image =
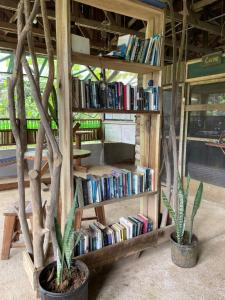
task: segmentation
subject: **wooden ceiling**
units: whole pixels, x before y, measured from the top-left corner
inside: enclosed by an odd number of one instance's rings
[[[89,38],[91,45],[91,53],[96,54],[103,52],[107,52],[115,49],[119,35],[128,34],[135,34],[142,37],[146,25],[144,21],[108,12],[72,1],[71,22],[71,32]],[[225,0],[193,0],[188,2],[188,7],[189,11],[188,22],[187,50],[186,53],[187,59],[197,58],[212,52],[225,49]],[[0,49],[15,49],[17,40],[16,27],[17,14],[16,12],[18,0],[0,0]],[[45,53],[45,47],[42,21],[40,14],[35,21],[33,33],[35,38],[35,45],[37,53]],[[171,62],[172,52],[171,27],[169,17],[169,12],[166,10],[166,18],[165,61],[167,63]],[[182,24],[182,0],[174,0],[173,2],[175,13],[177,40],[178,38],[177,48],[179,48],[179,42]],[[47,0],[48,14],[51,23],[51,28],[53,44],[55,45],[55,4],[53,0]]]

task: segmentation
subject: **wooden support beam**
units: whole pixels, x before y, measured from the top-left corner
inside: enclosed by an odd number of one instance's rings
[[[13,0],[0,0],[0,8],[6,9],[14,11],[18,10],[17,9],[17,5],[18,5],[17,1]]]
[[[56,8],[56,25],[57,47],[57,87],[59,102],[59,136],[60,150],[63,157],[61,175],[61,193],[62,215],[61,222],[63,229],[65,224],[67,216],[72,204],[73,196],[73,180],[72,137],[72,105],[71,82],[71,47],[70,16],[70,0],[55,0]]]
[[[196,53],[207,54],[211,53],[215,50],[207,48],[199,47],[189,44],[188,43],[187,48],[188,50]],[[172,41],[170,39],[166,39],[165,41],[165,45],[169,47],[173,47]],[[178,43],[177,45],[177,49],[179,49],[180,45]]]
[[[131,27],[137,20],[138,19],[132,18],[128,23],[128,27]]]
[[[0,41],[0,49],[3,50],[1,49],[8,50],[12,50],[10,51],[16,50],[16,46],[17,44],[16,42]],[[35,45],[35,50],[36,54],[42,55],[46,55],[47,53],[46,54],[46,50],[45,48],[37,47]],[[28,51],[28,47],[26,47],[26,51]]]
[[[85,18],[76,18],[75,21],[75,25],[83,27],[90,28],[96,30],[103,31],[115,34],[122,35],[131,34],[136,35],[140,37],[144,37],[144,34],[145,33],[126,28],[116,25],[105,25],[98,21],[92,20]]]
[[[13,0],[0,0],[0,8],[7,9],[7,10],[16,11],[17,9],[18,2]],[[52,10],[47,10],[47,14],[49,19],[53,19],[54,21],[55,17],[55,12]],[[41,12],[37,15],[40,16],[41,16]]]
[[[137,0],[103,0],[105,1],[99,0],[75,0],[78,2],[84,4],[90,5],[97,8],[108,11],[138,19],[145,20],[147,21],[151,18],[153,18],[162,14],[162,10],[154,7],[154,9],[149,5]]]
[[[192,8],[191,6],[192,11],[197,12],[201,10],[206,6],[214,3],[215,2],[219,1],[217,0],[202,0],[198,1],[194,3],[193,2]]]
[[[189,15],[187,19],[188,24],[192,26],[201,30],[206,31],[212,34],[219,36],[225,37],[225,30],[220,27],[220,26],[208,23],[208,22],[200,20],[199,19],[194,13],[189,13]],[[182,22],[182,14],[174,12],[175,21],[183,23]],[[166,10],[166,18],[169,19],[170,19],[170,14],[168,10]]]
[[[2,21],[0,21],[0,30],[6,31],[8,32],[17,34],[17,28],[16,24],[6,22]],[[32,30],[32,34],[35,36],[39,37],[44,38],[44,31],[42,29],[34,28]],[[52,36],[51,38],[54,40],[55,40],[55,32],[51,32]]]

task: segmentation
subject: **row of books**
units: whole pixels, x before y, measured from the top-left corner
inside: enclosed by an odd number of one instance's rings
[[[117,50],[110,53],[109,55],[121,58],[127,61],[142,63],[156,66],[160,66],[161,51],[162,45],[162,36],[158,34],[153,34],[152,38],[146,39],[142,39],[136,36],[137,35],[133,35],[127,34],[129,35],[120,36],[118,39]]]
[[[80,240],[75,249],[75,255],[82,255],[92,251],[98,250],[106,246],[115,244],[122,241],[131,239],[142,234],[153,231],[153,221],[149,218],[148,218],[141,214],[136,215],[138,216],[121,217],[118,223],[115,223],[109,226],[105,226],[99,222],[95,222],[89,225],[89,228],[81,230],[80,235]]]
[[[77,198],[76,200],[80,208],[89,204],[96,203],[116,198],[128,197],[134,195],[142,193],[151,191],[155,191],[155,187],[154,170],[150,168],[141,167],[137,167],[136,172],[132,172],[128,170],[124,169],[113,169],[111,174],[107,174],[102,176],[92,175],[87,175],[86,179],[79,177],[75,177],[74,181]]]
[[[76,109],[82,108],[83,109],[95,108],[96,109],[101,108],[105,109],[128,110],[139,110],[154,111],[158,110],[159,94],[159,87],[152,85],[145,89],[142,87],[132,86],[128,84],[126,85],[121,82],[116,82],[108,83],[101,81],[81,80],[75,77],[72,80],[73,108]]]

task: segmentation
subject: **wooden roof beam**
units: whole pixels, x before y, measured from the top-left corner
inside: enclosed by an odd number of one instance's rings
[[[134,0],[103,0],[105,1],[99,0],[74,0],[80,3],[92,6],[100,9],[119,14],[132,17],[137,19],[148,20],[157,16],[162,14],[162,10],[155,7],[154,8],[150,5],[140,1]]]
[[[225,30],[220,27],[220,26],[208,23],[208,22],[200,20],[195,14],[190,12],[187,19],[189,25],[193,26],[195,28],[202,30],[202,31],[206,31],[210,33],[219,36],[223,36],[221,37],[225,38]],[[182,14],[178,13],[174,12],[175,21],[183,23],[182,22]],[[170,18],[170,14],[168,10],[167,9],[166,14],[167,19]]]
[[[188,50],[196,53],[207,54],[212,53],[213,51],[213,49],[211,49],[203,47],[199,47],[192,45],[188,44],[187,47]],[[169,47],[173,47],[173,44],[171,40],[170,39],[166,39],[165,41],[165,45]],[[180,44],[178,43],[177,42],[177,46],[178,50],[180,48]]]
[[[194,3],[191,8],[192,11],[197,12],[201,10],[206,6],[214,3],[215,2],[219,1],[217,0],[201,0],[199,1]]]
[[[0,21],[0,30],[8,32],[17,34],[17,28],[16,24],[12,23],[8,23],[6,22]],[[32,31],[33,35],[39,37],[44,38],[44,31],[40,29],[36,28],[33,28]],[[52,37],[51,37],[54,41],[55,39],[55,33],[52,32]]]
[[[0,8],[13,11],[17,11],[18,1],[12,0],[0,0]],[[55,20],[55,11],[53,10],[47,10],[47,14],[49,19]],[[37,16],[41,17],[41,12],[39,12]]]
[[[92,28],[91,29],[103,31],[120,35],[131,34],[132,34],[136,35],[140,37],[144,37],[144,34],[141,32],[130,29],[129,29],[115,25],[105,25],[98,21],[92,20],[85,18],[76,18],[75,21],[75,25],[88,28]]]

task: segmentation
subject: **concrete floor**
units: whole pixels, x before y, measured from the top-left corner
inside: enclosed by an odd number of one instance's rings
[[[149,300],[153,299],[202,300],[225,299],[225,274],[224,270],[225,266],[225,205],[203,201],[202,206],[196,218],[195,230],[201,242],[201,255],[198,265],[192,269],[182,269],[173,265],[170,258],[170,246],[168,242],[157,248],[151,248],[143,253],[139,260],[134,256],[121,260],[94,278],[90,284],[90,299],[107,300],[113,299],[122,300]],[[0,261],[0,287],[1,289],[0,300],[30,300],[35,299],[35,297],[23,267],[22,258],[22,249],[12,249],[9,261]],[[138,207],[138,201],[127,201],[122,203],[106,206],[106,215],[110,223],[117,220],[120,215],[127,215],[137,213]],[[17,191],[0,192],[0,245],[1,247],[3,221],[2,214],[3,210],[11,203],[15,201],[17,197]],[[27,195],[29,200],[29,190],[27,190]],[[46,192],[44,197],[48,198]]]

